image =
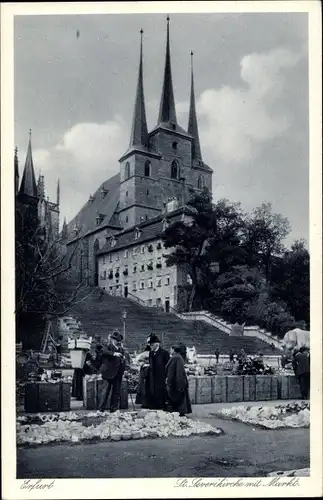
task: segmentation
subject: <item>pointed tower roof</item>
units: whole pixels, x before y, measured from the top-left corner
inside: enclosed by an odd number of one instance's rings
[[[36,198],[38,197],[37,192],[37,187],[36,183],[33,163],[31,143],[31,129],[29,135],[29,140],[26,158],[25,165],[21,182],[19,194],[25,195]]]
[[[202,160],[201,150],[200,145],[198,130],[196,110],[195,99],[194,83],[193,66],[193,52],[191,52],[191,87],[190,104],[188,126],[188,133],[193,137],[192,148],[192,160]]]
[[[171,65],[170,53],[169,30],[169,16],[167,16],[167,28],[166,51],[164,77],[160,107],[159,111],[158,124],[171,122],[172,123],[177,124],[176,114],[172,80]]]
[[[14,160],[14,164],[15,182],[15,192],[17,193],[19,189],[19,168],[18,153],[18,149],[19,148],[15,147]]]
[[[137,146],[142,146],[147,147],[148,143],[148,133],[146,115],[144,98],[143,79],[143,60],[142,47],[143,31],[141,28],[140,35],[141,36],[140,43],[140,56],[138,77],[136,95],[134,111],[132,127],[130,141],[130,147]]]
[[[58,179],[57,186],[57,198],[56,203],[58,207],[60,203],[60,179]]]

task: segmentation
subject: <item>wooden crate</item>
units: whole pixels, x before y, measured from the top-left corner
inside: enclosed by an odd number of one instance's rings
[[[189,376],[188,378],[189,386],[189,390],[188,388],[191,404],[196,404],[196,377],[194,376]]]
[[[243,377],[239,375],[230,375],[232,376],[227,376],[227,402],[239,402],[243,401]]]
[[[243,400],[246,401],[255,401],[256,399],[256,376],[254,375],[244,375],[243,378]]]
[[[53,383],[37,382],[26,383],[25,390],[24,406],[27,413],[50,412],[70,411],[71,391],[71,383],[63,382]]]
[[[200,376],[196,377],[196,404],[204,404],[211,403],[212,395],[212,377],[208,376]]]
[[[227,394],[227,376],[217,375],[213,377],[212,378],[212,389],[211,402],[213,403],[217,403],[226,402]]]
[[[256,375],[256,393],[255,395],[256,401],[265,401],[270,400],[272,399],[271,394],[271,385],[272,379],[271,381],[271,376],[265,375]]]

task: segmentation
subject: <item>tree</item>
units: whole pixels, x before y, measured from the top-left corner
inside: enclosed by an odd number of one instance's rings
[[[176,222],[167,228],[162,236],[166,248],[174,248],[173,252],[165,257],[168,266],[177,265],[181,266],[188,275],[192,283],[188,303],[188,311],[192,310],[197,293],[214,275],[211,271],[212,262],[217,261],[222,269],[229,263],[233,261],[238,252],[240,243],[239,234],[243,220],[241,216],[239,205],[229,203],[227,200],[221,200],[213,205],[211,196],[206,188],[200,194],[192,193],[191,200],[187,203],[189,210],[189,218],[187,222],[181,221]]]
[[[73,286],[73,291],[68,284],[68,275],[77,246],[68,257],[61,252],[61,244],[60,239],[49,242],[42,227],[35,223],[34,216],[27,213],[19,219],[16,229],[16,324],[18,340],[23,341],[24,345],[35,348],[39,347],[40,339],[47,319],[54,318],[67,312],[79,297],[79,293],[84,283]]]
[[[289,311],[295,318],[298,322],[302,320],[309,324],[310,316],[310,278],[309,274],[310,270],[310,257],[304,240],[295,241],[290,250],[285,251],[284,255],[273,263],[270,280],[272,285],[271,294],[274,300],[281,300],[285,302]]]
[[[272,263],[274,257],[281,255],[284,250],[283,241],[290,231],[290,225],[288,219],[279,214],[272,213],[272,205],[269,203],[264,203],[252,212],[251,216],[247,216],[245,220],[244,245],[246,252],[248,264],[251,265],[260,264],[264,270],[266,281],[270,280],[270,271]]]

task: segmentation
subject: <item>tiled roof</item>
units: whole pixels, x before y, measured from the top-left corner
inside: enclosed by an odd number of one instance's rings
[[[76,226],[81,230],[77,237],[79,237],[89,233],[92,231],[108,226],[119,228],[117,220],[113,216],[119,200],[119,195],[120,175],[119,173],[102,183],[98,189],[93,195],[90,202],[89,199],[78,213],[67,225],[68,241],[69,242],[76,238],[76,236],[73,230]],[[100,224],[98,225],[96,219],[98,215],[101,215],[102,219]]]
[[[180,221],[183,213],[190,214],[191,210],[187,207],[182,207],[174,211],[161,214],[154,218],[122,231],[114,236],[116,243],[113,247],[110,240],[108,240],[101,250],[97,253],[100,255],[109,253],[114,251],[135,245],[138,245],[161,237],[163,229],[163,220],[166,219],[171,223]],[[141,234],[139,238],[135,240],[135,232],[137,227],[140,230]]]

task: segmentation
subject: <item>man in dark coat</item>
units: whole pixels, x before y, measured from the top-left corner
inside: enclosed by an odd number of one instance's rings
[[[171,349],[171,356],[166,366],[166,381],[167,395],[171,406],[171,410],[180,413],[180,417],[186,414],[192,413],[192,410],[189,396],[188,387],[189,386],[183,359],[180,353],[181,346],[173,346]]]
[[[120,397],[122,379],[126,366],[126,354],[122,344],[123,337],[119,332],[115,331],[110,337],[110,341],[107,346],[102,349],[100,372],[102,376],[103,382],[100,396],[99,407],[99,411],[104,411],[106,408],[110,392],[111,392],[110,408],[110,412],[114,412],[118,409]]]
[[[165,373],[165,369],[169,359],[169,353],[160,346],[160,340],[156,335],[152,334],[149,339],[150,350],[149,357],[149,377],[148,404],[150,409],[166,409],[166,394]]]
[[[303,399],[308,399],[309,395],[310,385],[310,357],[309,353],[306,348],[307,347],[302,346],[299,350],[294,359],[295,373],[299,383],[301,395]]]

